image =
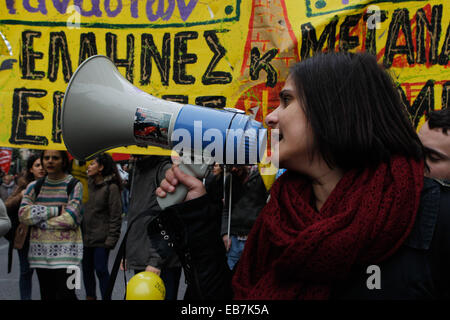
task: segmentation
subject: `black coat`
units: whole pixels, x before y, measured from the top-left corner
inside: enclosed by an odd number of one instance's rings
[[[450,266],[450,189],[429,178],[425,178],[419,209],[413,229],[403,246],[389,258],[378,265],[380,282],[372,281],[377,273],[367,268],[371,265],[356,267],[345,281],[334,284],[330,299],[396,299],[435,299],[450,298],[450,280],[448,273]],[[168,242],[174,245],[182,262],[188,286],[187,298],[198,300],[219,300],[232,298],[231,279],[232,275],[227,266],[224,246],[220,236],[220,220],[214,210],[208,207],[208,195],[168,208],[150,224],[148,229],[150,237],[157,237],[162,229],[170,235]]]
[[[261,210],[266,204],[268,193],[258,169],[250,172],[248,177],[245,182],[241,182],[238,177],[233,177],[232,182],[232,186],[231,199],[232,209],[230,225],[230,235],[243,236],[248,235]],[[221,235],[227,234],[228,230],[229,207],[230,195],[229,189],[230,181],[230,176],[228,176],[226,181],[225,190],[226,190],[225,203],[223,209],[222,216]]]

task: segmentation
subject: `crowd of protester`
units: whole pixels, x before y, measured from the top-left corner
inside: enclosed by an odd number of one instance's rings
[[[0,188],[0,235],[9,240],[8,273],[12,269],[13,249],[17,249],[20,272],[20,300],[31,300],[33,271],[37,273],[41,300],[78,300],[75,289],[67,286],[69,274],[65,271],[73,265],[82,266],[86,300],[105,299],[110,281],[109,262],[122,234],[126,232],[126,253],[121,262],[122,271],[131,270],[136,274],[145,271],[155,272],[165,283],[167,300],[177,300],[182,269],[188,286],[185,299],[258,299],[399,298],[450,298],[450,284],[446,271],[450,265],[450,240],[448,236],[447,219],[442,212],[450,209],[450,110],[428,111],[425,122],[417,133],[407,116],[390,77],[369,54],[331,54],[316,56],[294,66],[280,94],[280,106],[265,118],[267,126],[280,131],[279,160],[284,169],[279,171],[271,188],[266,186],[257,165],[240,166],[214,164],[202,182],[182,173],[168,156],[131,155],[129,160],[117,162],[107,153],[98,154],[91,162],[79,164],[85,169],[71,175],[73,164],[66,151],[54,150],[36,151],[29,156],[26,167],[20,174],[3,173]],[[185,184],[189,191],[185,202],[161,213],[156,196],[163,197],[179,183]],[[384,268],[383,291],[366,291],[365,266],[378,263]],[[348,76],[361,86],[351,89],[340,86],[340,100],[336,101],[336,85]],[[423,287],[419,288],[408,277],[416,277]],[[328,89],[319,92],[316,87],[325,82]],[[122,230],[122,220],[127,219],[127,230]],[[336,81],[331,82],[323,76],[334,77]],[[425,273],[423,268],[431,268],[432,273]],[[97,281],[101,293],[97,297]],[[202,231],[191,235],[190,230]]]

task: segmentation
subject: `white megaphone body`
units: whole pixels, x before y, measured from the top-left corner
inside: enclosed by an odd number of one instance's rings
[[[72,76],[65,93],[62,108],[62,131],[64,143],[71,155],[80,160],[91,159],[97,154],[113,148],[132,145],[151,145],[174,150],[182,156],[181,169],[189,174],[200,178],[205,174],[207,166],[213,162],[229,164],[252,164],[260,161],[265,150],[267,133],[262,124],[241,113],[190,105],[185,105],[157,98],[137,88],[124,78],[110,59],[100,54],[89,58],[80,65]],[[179,185],[174,193],[164,198],[157,198],[161,208],[180,202],[185,198],[187,191],[185,186]]]

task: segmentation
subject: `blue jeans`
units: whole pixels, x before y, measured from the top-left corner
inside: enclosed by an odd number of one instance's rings
[[[32,278],[34,269],[31,269],[28,260],[28,254],[29,246],[27,242],[22,249],[18,249],[18,253],[20,265],[20,275],[19,282],[20,294],[21,300],[31,300],[32,290]]]
[[[123,188],[122,192],[121,193],[122,205],[122,209],[123,213],[127,214],[128,213],[129,199],[129,190],[127,188]]]
[[[83,274],[83,280],[86,292],[86,296],[96,298],[96,284],[95,273],[99,281],[100,291],[103,299],[105,295],[107,288],[109,280],[110,275],[108,269],[109,249],[98,247],[83,247],[83,258],[82,262]]]
[[[245,246],[246,240],[241,240],[237,238],[239,237],[230,234],[231,244],[230,248],[227,254],[227,262],[230,269],[231,269],[232,271],[236,264],[239,260],[241,256]]]

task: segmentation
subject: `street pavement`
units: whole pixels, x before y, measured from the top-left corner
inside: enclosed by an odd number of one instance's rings
[[[13,261],[11,273],[7,274],[8,248],[8,243],[4,237],[0,237],[0,300],[20,300],[19,283],[19,262],[17,250],[13,250]],[[126,285],[124,280],[123,271],[118,271],[114,288],[112,295],[112,300],[123,300],[125,292]],[[121,237],[115,249],[110,253],[109,262],[109,270],[111,271],[117,252],[119,245],[126,230],[127,222],[126,218],[123,220],[121,232]],[[40,300],[39,284],[36,272],[33,273],[32,288],[32,300]],[[180,280],[180,285],[178,295],[178,300],[182,300],[186,289],[183,273]],[[81,288],[75,291],[79,300],[85,300],[85,293],[83,281],[81,281]],[[130,271],[125,272],[127,282],[134,274],[134,272]],[[101,296],[97,279],[97,297],[99,300]]]

